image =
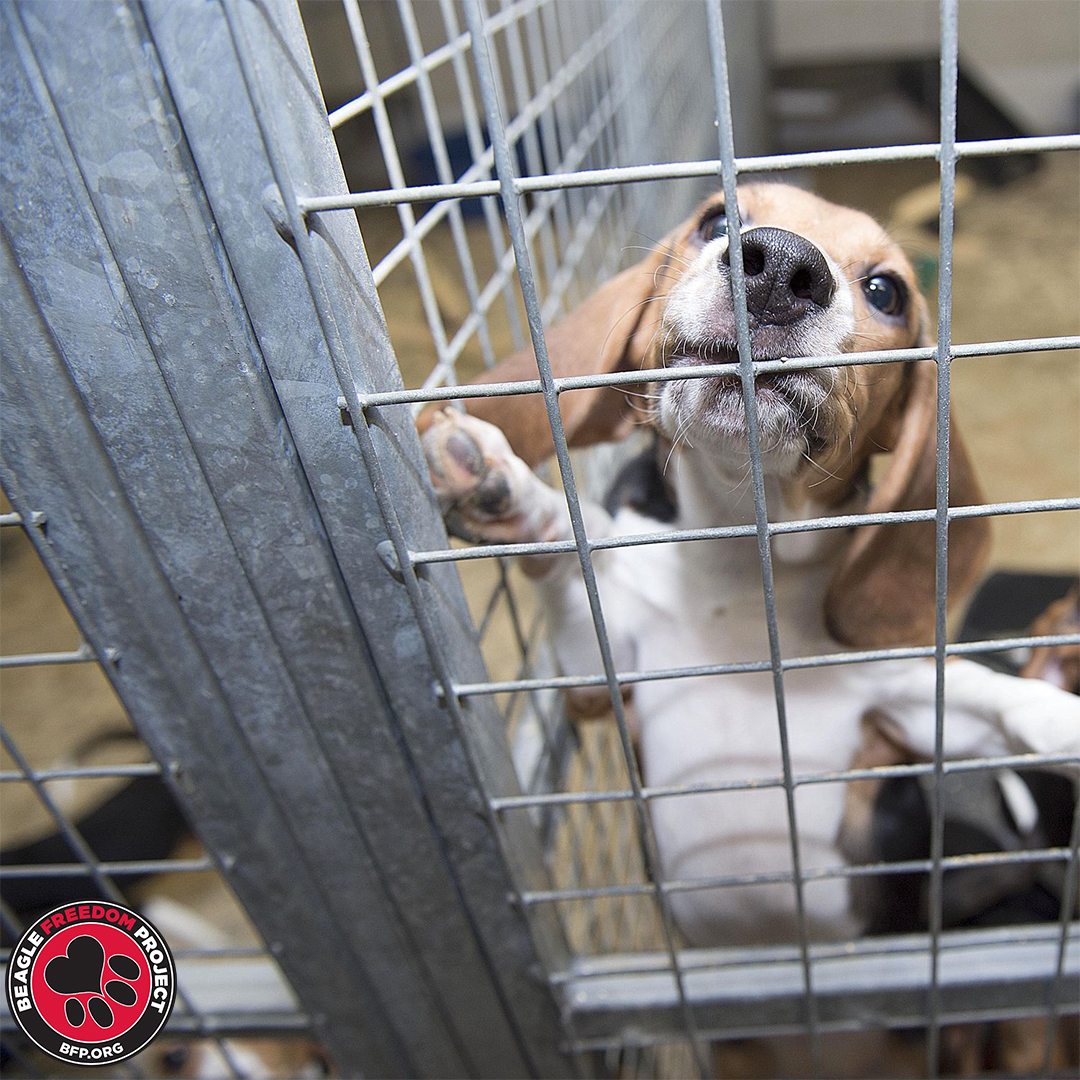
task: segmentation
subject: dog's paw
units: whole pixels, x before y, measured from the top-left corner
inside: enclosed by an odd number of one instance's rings
[[[458,410],[445,409],[435,414],[421,439],[433,487],[450,530],[465,539],[481,542],[494,542],[531,538],[520,534],[528,531],[528,516],[520,511],[528,490],[537,480],[525,464],[516,457],[501,430],[495,426]]]
[[[437,413],[421,439],[433,486],[444,513],[454,508],[465,509],[481,518],[496,520],[507,515],[511,508],[510,463],[514,455],[503,433],[496,426],[459,411],[444,409]]]

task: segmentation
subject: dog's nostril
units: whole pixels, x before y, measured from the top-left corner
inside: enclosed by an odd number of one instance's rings
[[[765,254],[758,246],[746,243],[743,248],[743,255],[744,271],[746,275],[751,277],[756,276],[764,271],[766,264]]]
[[[796,298],[813,300],[814,281],[809,269],[801,268],[790,278],[789,287]]]

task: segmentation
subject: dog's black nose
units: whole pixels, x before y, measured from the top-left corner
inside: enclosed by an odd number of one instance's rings
[[[824,308],[835,294],[836,283],[820,250],[808,240],[790,231],[768,227],[747,230],[741,235],[748,309],[762,324],[787,325],[802,317],[814,305]],[[729,248],[721,258],[729,266]]]

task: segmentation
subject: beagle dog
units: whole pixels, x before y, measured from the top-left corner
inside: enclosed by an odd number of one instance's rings
[[[771,521],[934,507],[936,365],[914,361],[759,374],[755,382],[767,500]],[[784,184],[741,186],[738,198],[753,358],[765,360],[926,345],[929,319],[911,267],[898,245],[869,217]],[[623,438],[644,417],[656,432],[653,458],[621,487],[625,503],[614,510],[582,505],[591,539],[754,522],[744,404],[738,377],[710,377],[653,383],[647,399],[610,387],[563,392],[559,403],[568,442],[574,447]],[[716,195],[635,266],[616,276],[546,334],[555,376],[732,362],[737,359],[725,205]],[[768,659],[769,653],[757,539],[748,536],[595,550],[592,557],[617,669],[631,672]],[[923,522],[777,534],[772,541],[780,647],[785,658],[933,642],[935,525]],[[672,891],[670,904],[682,934],[694,946],[781,942],[798,934],[785,791],[766,787],[655,798],[651,806],[664,878],[681,880],[764,874],[764,883]],[[571,539],[566,499],[531,470],[554,451],[543,401],[536,394],[465,400],[466,412],[428,409],[419,422],[435,495],[452,531],[475,542],[523,542]],[[632,683],[631,717],[646,786],[703,785],[777,777],[782,769],[772,674],[760,671]],[[860,749],[865,716],[911,759],[931,759],[935,740],[935,670],[932,660],[908,659],[787,669],[784,676],[791,763],[796,777],[849,768]],[[947,664],[944,753],[953,758],[1024,752],[1080,753],[1080,700],[1042,681],[1009,677],[961,658]],[[551,641],[564,674],[584,676],[603,672],[577,556],[541,554],[520,559],[546,610]],[[798,840],[805,872],[844,864],[840,838],[846,785],[815,782],[796,789]],[[845,878],[824,876],[805,884],[805,912],[812,939],[843,940],[861,931]],[[984,565],[990,527],[984,518],[957,518],[949,529],[949,602],[965,595]],[[983,502],[961,435],[950,431],[951,504]],[[486,373],[481,382],[536,378],[533,352],[522,351]],[[591,687],[571,693],[570,710],[580,716],[606,712],[608,691]]]

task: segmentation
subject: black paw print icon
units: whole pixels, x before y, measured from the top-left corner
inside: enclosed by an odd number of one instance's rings
[[[109,1001],[125,1006],[135,1005],[138,993],[130,983],[138,979],[140,972],[138,964],[128,956],[121,954],[112,955],[108,960],[109,973],[117,977],[103,981],[106,963],[105,950],[99,941],[87,934],[72,939],[65,955],[54,957],[45,967],[44,978],[49,988],[61,995],[72,995],[65,1003],[66,1018],[73,1027],[80,1027],[86,1019],[86,1009],[99,1028],[110,1028],[114,1022],[114,1014]],[[85,1007],[77,995],[92,993]]]

